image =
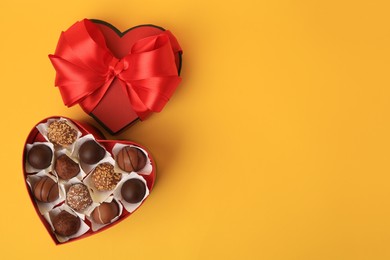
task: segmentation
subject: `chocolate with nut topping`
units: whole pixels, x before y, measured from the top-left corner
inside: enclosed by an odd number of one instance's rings
[[[113,190],[117,184],[121,179],[122,175],[121,173],[116,173],[114,170],[114,166],[109,163],[102,163],[97,166],[94,170],[92,174],[92,181],[97,190],[102,191],[104,191]]]
[[[55,144],[62,146],[68,146],[72,144],[76,141],[77,137],[77,131],[67,124],[68,123],[64,120],[60,120],[50,123],[50,124],[48,128],[48,137],[49,141]]]

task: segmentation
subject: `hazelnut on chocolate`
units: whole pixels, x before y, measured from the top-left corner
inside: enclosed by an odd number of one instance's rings
[[[106,191],[113,190],[117,184],[121,179],[122,175],[121,173],[116,173],[114,170],[114,166],[109,163],[103,163],[101,164],[100,164],[93,170],[92,175],[92,181],[97,190],[102,191]]]
[[[64,120],[58,120],[51,123],[50,124],[48,128],[48,134],[47,134],[49,141],[57,145],[64,146],[68,146],[72,144],[76,141],[77,137],[77,131],[67,124],[68,123]]]

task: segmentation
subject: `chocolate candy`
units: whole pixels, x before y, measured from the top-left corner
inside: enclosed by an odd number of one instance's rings
[[[101,224],[107,224],[111,222],[111,220],[115,218],[119,213],[119,207],[116,201],[113,200],[110,204],[105,202],[95,208],[91,214],[91,217],[94,222]]]
[[[57,145],[64,146],[68,146],[72,144],[76,141],[77,137],[77,131],[67,124],[68,123],[64,120],[59,120],[51,123],[48,128],[48,132],[47,136],[50,142],[51,142]]]
[[[52,219],[52,223],[54,228],[54,232],[62,236],[70,236],[76,234],[80,228],[81,222],[78,216],[76,216],[64,210],[57,215]]]
[[[133,178],[135,179],[130,179],[123,183],[121,190],[121,194],[124,200],[130,203],[139,203],[144,197],[146,193],[146,188],[145,183],[138,179]]]
[[[116,173],[114,170],[114,166],[109,163],[103,163],[101,164],[100,164],[93,170],[92,175],[92,181],[97,190],[102,191],[104,191],[113,190],[117,184],[121,179],[122,175],[121,173]]]
[[[121,169],[127,172],[136,171],[138,171],[145,167],[146,163],[146,155],[141,150],[134,147],[127,146],[123,148],[122,148],[118,154],[117,153],[116,161],[120,169]]]
[[[69,189],[67,193],[66,199],[66,203],[73,209],[76,211],[81,211],[85,209],[92,204],[92,200],[88,189],[84,184],[80,183],[77,183],[72,185]]]
[[[38,169],[44,169],[50,166],[52,159],[53,153],[49,146],[42,144],[37,144],[32,147],[29,151],[27,156],[27,160],[28,162],[33,168]]]
[[[38,201],[45,202],[52,202],[56,200],[59,196],[59,191],[58,184],[55,182],[50,178],[46,176],[43,176],[38,182],[37,181],[33,187],[33,192],[34,196]]]
[[[67,156],[68,155],[63,154],[56,159],[55,168],[55,170],[59,177],[65,180],[68,180],[78,175],[80,171],[79,165]]]
[[[99,162],[100,160],[104,158],[106,152],[105,149],[98,144],[94,140],[90,140],[85,142],[81,145],[81,146],[79,150],[79,157],[82,162],[88,164],[95,164]]]

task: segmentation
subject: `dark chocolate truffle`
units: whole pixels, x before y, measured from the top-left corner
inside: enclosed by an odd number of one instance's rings
[[[130,179],[123,183],[121,190],[121,194],[124,200],[130,203],[139,203],[144,197],[146,193],[146,188],[145,183],[138,179],[134,178]]]
[[[46,176],[44,176],[37,182],[35,184],[33,188],[33,192],[34,196],[38,201],[45,202],[52,202],[56,200],[59,196],[59,188],[57,183],[55,182],[50,178]]]
[[[127,146],[120,150],[120,151],[117,155],[116,160],[119,167],[121,169],[127,172],[136,171],[138,171],[142,169],[146,164],[146,155],[141,150],[134,147]]]
[[[66,199],[66,203],[73,209],[76,211],[81,211],[85,209],[92,204],[92,200],[88,189],[84,184],[80,183],[77,183],[72,185],[69,189],[67,193]]]
[[[71,236],[77,233],[80,228],[81,222],[78,216],[76,216],[64,210],[57,215],[53,218],[52,223],[55,230],[54,230],[58,235],[65,236]]]
[[[49,146],[42,144],[37,144],[39,145],[35,145],[29,150],[27,158],[28,163],[34,168],[37,169],[44,169],[50,166],[52,159],[53,153]]]
[[[49,141],[57,145],[64,146],[68,146],[72,144],[76,141],[77,137],[77,131],[67,124],[68,123],[64,120],[59,120],[51,123],[48,128],[48,134],[47,134]]]
[[[99,162],[100,160],[104,158],[106,152],[104,148],[100,146],[97,142],[93,140],[89,140],[89,141],[84,142],[81,146],[79,150],[79,157],[82,162],[88,164],[95,164]]]
[[[91,219],[92,217],[93,221],[99,224],[107,224],[111,222],[111,220],[118,216],[119,212],[119,207],[116,201],[114,199],[111,203],[107,203],[105,202],[95,208],[91,214]]]
[[[55,168],[55,170],[59,177],[65,180],[68,180],[76,176],[77,176],[80,171],[79,165],[67,156],[68,155],[63,154],[56,159]]]
[[[122,175],[121,173],[116,173],[114,170],[114,166],[109,163],[103,163],[101,164],[100,164],[93,170],[92,175],[92,181],[97,190],[102,191],[104,191],[113,190],[117,184],[121,179]]]

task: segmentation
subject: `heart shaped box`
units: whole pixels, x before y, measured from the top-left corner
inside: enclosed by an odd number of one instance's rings
[[[91,116],[105,128],[110,134],[117,134],[140,119],[136,112],[134,110],[130,101],[127,97],[127,94],[117,78],[115,78],[108,89],[104,96],[99,103],[89,114]],[[122,32],[112,25],[103,21],[95,19],[91,19],[91,21],[97,25],[104,37],[108,48],[116,58],[120,59],[126,56],[137,41],[148,37],[158,35],[167,30],[161,27],[149,24],[136,26]],[[179,44],[172,34],[170,34],[170,40],[173,48],[175,61],[178,73],[179,76],[182,63],[182,51]],[[86,109],[80,104],[84,110]]]
[[[133,145],[139,147],[147,152],[148,158],[152,167],[151,173],[148,175],[142,175],[150,193],[153,189],[156,177],[156,165],[148,150],[140,145],[130,141],[120,140],[106,140],[103,134],[97,129],[85,123],[81,123],[66,117],[53,116],[42,120],[32,129],[26,140],[24,147],[25,147],[23,154],[23,178],[26,179],[31,174],[26,172],[26,160],[27,152],[26,145],[36,142],[48,142],[39,131],[36,126],[46,122],[50,119],[65,119],[74,124],[78,128],[82,135],[92,134],[97,142],[105,148],[111,155],[113,158],[112,150],[115,144]],[[142,205],[147,198],[147,196],[136,209],[130,213],[124,207],[122,213],[116,221],[103,227],[96,231],[92,231],[91,227],[86,233],[76,238],[73,238],[65,242],[59,242],[56,237],[50,225],[39,210],[30,188],[26,181],[25,182],[32,203],[43,224],[56,245],[59,245],[82,239],[101,232],[117,224],[133,214],[135,210],[142,206]],[[91,226],[91,222],[87,219],[85,221],[88,226]],[[55,206],[55,208],[65,203],[63,202]]]

